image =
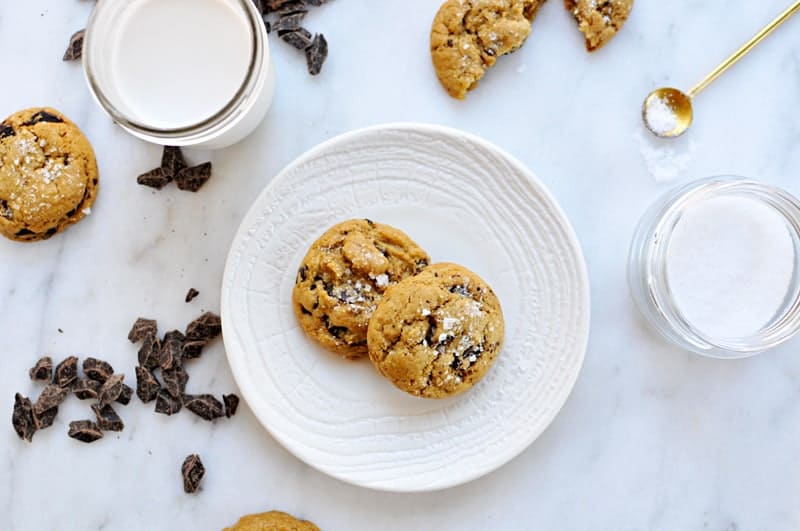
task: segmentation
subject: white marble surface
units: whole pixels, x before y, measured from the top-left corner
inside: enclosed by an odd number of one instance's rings
[[[188,415],[161,417],[136,401],[120,410],[128,428],[89,447],[65,437],[68,420],[88,417],[88,404],[70,399],[52,429],[38,434],[31,446],[17,438],[8,421],[0,436],[0,529],[218,529],[248,512],[279,508],[313,519],[325,530],[396,529],[790,530],[799,528],[800,368],[796,341],[763,356],[733,363],[703,359],[674,348],[649,331],[636,315],[624,283],[624,263],[629,237],[642,210],[670,185],[664,180],[730,173],[756,177],[799,194],[800,140],[800,20],[793,20],[699,98],[691,137],[662,147],[642,136],[638,105],[651,86],[669,83],[687,87],[781,9],[788,0],[639,2],[619,38],[591,57],[583,51],[581,38],[558,0],[544,6],[527,46],[501,62],[466,102],[451,101],[437,84],[427,55],[427,31],[439,0],[390,0],[367,2],[338,0],[308,16],[308,27],[326,32],[332,55],[319,79],[307,77],[302,57],[281,43],[272,47],[279,78],[273,110],[252,138],[212,156],[216,176],[195,196],[171,188],[157,194],[135,184],[135,175],[158,162],[159,149],[132,139],[114,127],[89,98],[79,66],[59,61],[69,35],[85,23],[92,1],[0,0],[0,115],[43,103],[60,108],[82,126],[97,149],[103,181],[92,217],[49,241],[28,246],[0,240],[0,333],[4,350],[0,387],[8,420],[15,392],[36,393],[26,370],[39,355],[97,354],[108,359],[132,381],[135,350],[123,337],[137,314],[158,317],[165,327],[180,327],[203,308],[217,310],[224,254],[251,199],[283,165],[316,143],[359,126],[397,120],[434,122],[458,127],[493,141],[525,162],[548,184],[570,217],[586,253],[593,289],[593,328],[584,370],[566,407],[542,437],[514,461],[483,479],[446,491],[416,496],[365,491],[326,477],[293,458],[265,432],[245,405],[232,421],[209,425]],[[236,389],[219,342],[194,367],[190,389],[220,393]],[[209,468],[203,491],[195,497],[182,494],[178,469],[184,455],[199,451]],[[202,293],[192,305],[181,301],[191,285]]]

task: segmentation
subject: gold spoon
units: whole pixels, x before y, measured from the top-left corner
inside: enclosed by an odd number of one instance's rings
[[[666,87],[656,89],[648,95],[643,104],[642,114],[645,125],[653,134],[663,138],[673,138],[682,135],[690,126],[693,120],[692,99],[743,57],[772,32],[800,9],[800,0],[797,0],[783,12],[703,79],[686,93],[674,88]]]

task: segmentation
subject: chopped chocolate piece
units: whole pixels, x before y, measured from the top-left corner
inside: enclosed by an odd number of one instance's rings
[[[168,178],[170,181],[176,177],[180,171],[187,167],[180,147],[172,146],[165,146],[162,154],[161,167],[164,176]]]
[[[225,410],[225,416],[229,418],[235,414],[237,410],[240,401],[239,397],[235,394],[227,394],[223,395],[223,399]]]
[[[103,437],[103,434],[96,423],[90,420],[70,421],[68,436],[82,442],[89,443],[93,442]]]
[[[322,5],[323,4],[327,3],[328,0],[305,0],[305,3],[310,6],[317,7]]]
[[[15,402],[12,417],[12,424],[15,431],[21,439],[31,442],[36,429],[30,398],[24,397],[20,393],[16,393],[15,398]]]
[[[70,356],[57,365],[54,372],[53,383],[54,383],[63,387],[69,387],[77,379],[78,367],[78,359],[74,356]]]
[[[181,469],[183,480],[184,491],[187,493],[196,493],[205,474],[205,469],[198,454],[193,454],[188,456],[187,456],[182,465]]]
[[[316,35],[310,45],[305,51],[307,63],[308,71],[311,75],[318,75],[320,72],[328,54],[328,45],[324,35],[320,33]]]
[[[159,383],[151,371],[145,367],[137,366],[136,369],[137,387],[136,392],[137,395],[143,403],[148,403],[155,399],[161,387]]]
[[[33,411],[34,415],[41,415],[46,411],[59,405],[64,401],[68,394],[69,390],[56,384],[50,383],[42,391],[39,397],[33,406]]]
[[[155,409],[155,412],[167,415],[172,415],[179,412],[182,406],[181,400],[170,395],[165,389],[161,389],[157,394]]]
[[[132,397],[133,389],[128,385],[123,383],[121,392],[119,396],[117,397],[116,402],[123,405],[128,405]]]
[[[0,123],[0,139],[16,135],[14,128],[10,125],[4,123]]]
[[[45,429],[51,427],[58,413],[59,408],[57,406],[43,412],[39,414],[34,413],[34,417],[33,415],[35,426],[37,431]]]
[[[190,302],[199,295],[199,291],[193,288],[190,288],[186,295],[185,300],[186,304]]]
[[[87,357],[83,363],[83,371],[89,379],[104,382],[114,373],[114,369],[108,362],[91,357]]]
[[[284,41],[293,46],[299,50],[304,50],[311,45],[312,41],[310,32],[302,27],[296,30],[284,33],[281,37]]]
[[[91,406],[97,418],[97,424],[100,429],[106,431],[122,431],[124,428],[124,424],[111,405],[107,405],[94,404]]]
[[[162,370],[162,377],[166,391],[174,398],[178,398],[184,394],[189,377],[182,365],[176,365],[168,370]]]
[[[68,46],[62,58],[63,61],[72,61],[80,59],[82,56],[82,52],[84,39],[85,29],[81,29],[73,34],[70,39]]]
[[[307,11],[303,10],[281,16],[272,27],[272,30],[277,31],[279,36],[281,36],[288,32],[300,29],[301,25],[300,25]]]
[[[30,378],[33,380],[44,380],[49,381],[52,377],[52,372],[53,368],[52,359],[46,356],[39,359],[34,366],[29,371]]]
[[[183,359],[195,359],[199,357],[202,353],[203,348],[208,344],[208,340],[195,340],[191,341],[187,341],[183,346]]]
[[[171,182],[172,178],[164,174],[164,169],[159,167],[151,170],[142,174],[137,177],[137,183],[141,185],[150,187],[159,190]]]
[[[137,319],[129,333],[128,338],[132,343],[136,343],[142,340],[149,335],[157,335],[157,323],[155,320],[143,318],[141,317]]]
[[[160,365],[161,351],[161,346],[160,341],[154,333],[145,337],[138,352],[138,360],[140,365],[148,368],[149,369],[154,369]]]
[[[272,29],[271,24],[268,20],[267,21],[265,16],[264,18],[264,22],[267,34],[271,33]],[[0,135],[2,135],[2,129],[0,129]],[[13,133],[13,128],[12,130],[12,135]],[[3,137],[1,136],[0,136],[1,139]]]
[[[162,369],[166,370],[182,363],[182,354],[185,337],[179,330],[174,330],[166,334],[161,345],[161,350],[159,360],[159,364]]]
[[[86,379],[78,379],[74,384],[72,388],[73,394],[80,400],[92,399],[97,398],[102,383],[96,380]]]
[[[220,335],[222,330],[221,325],[221,320],[219,316],[211,312],[207,312],[202,315],[187,325],[186,334],[187,340],[209,340],[215,338]]]
[[[101,405],[105,405],[115,401],[118,399],[122,392],[124,384],[124,374],[115,374],[105,381],[98,392],[98,399]]]
[[[225,416],[225,412],[223,404],[211,394],[202,394],[200,395],[184,395],[183,400],[183,405],[188,409],[206,421],[210,421]]]
[[[196,166],[186,168],[180,171],[175,177],[176,184],[180,190],[196,192],[208,181],[211,176],[212,165],[211,162],[206,162]]]
[[[62,123],[63,119],[60,117],[46,111],[42,110],[35,113],[24,125],[34,125],[41,122],[58,123]]]

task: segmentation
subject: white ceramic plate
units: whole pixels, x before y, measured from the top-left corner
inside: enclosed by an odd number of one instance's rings
[[[222,294],[223,332],[228,358],[243,397],[268,431],[299,459],[341,480],[366,487],[391,491],[433,490],[461,484],[492,471],[515,457],[543,432],[567,399],[582,365],[589,329],[589,288],[584,260],[575,236],[561,209],[543,185],[522,164],[487,142],[458,131],[437,126],[402,124],[373,127],[339,136],[307,152],[281,172],[258,197],[236,235],[227,261]],[[467,393],[442,401],[408,396],[380,376],[367,360],[347,362],[317,346],[299,328],[291,307],[291,293],[297,268],[309,245],[331,225],[358,216],[399,227],[430,253],[433,261],[456,261],[475,271],[494,288],[502,304],[506,321],[506,345],[488,375]]]

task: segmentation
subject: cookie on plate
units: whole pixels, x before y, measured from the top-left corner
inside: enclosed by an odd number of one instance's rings
[[[293,307],[301,326],[306,333],[324,346],[349,360],[367,355],[367,327],[373,312],[384,292],[388,287],[422,270],[430,261],[428,254],[399,229],[364,219],[344,221],[329,229],[310,247],[299,268],[293,292]]]
[[[565,8],[571,12],[578,23],[579,29],[585,36],[586,49],[591,52],[600,48],[615,36],[627,19],[632,9],[634,0],[565,0]]]
[[[76,125],[52,108],[34,108],[17,112],[0,123],[0,234],[17,241],[31,241],[47,239],[90,213],[98,189],[98,168],[91,145]]]
[[[242,517],[232,526],[224,529],[223,531],[319,531],[319,528],[314,524],[308,521],[298,519],[286,513],[278,511],[270,511],[264,513],[247,515]]]
[[[368,331],[369,356],[376,368],[397,387],[413,395],[431,398],[443,398],[464,392],[483,377],[491,367],[502,347],[504,335],[504,321],[499,300],[492,290],[478,275],[459,265],[448,263],[439,263],[430,266],[416,276],[408,278],[387,290],[370,323]]]
[[[462,100],[467,92],[475,88],[487,69],[494,65],[498,57],[513,52],[523,45],[531,30],[531,24],[539,8],[546,0],[446,0],[434,18],[430,38],[430,47],[433,64],[440,82],[451,96]]]

